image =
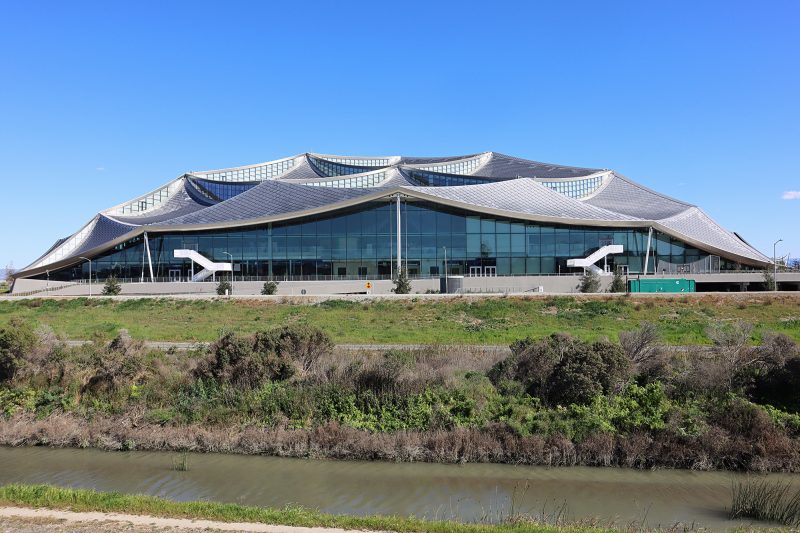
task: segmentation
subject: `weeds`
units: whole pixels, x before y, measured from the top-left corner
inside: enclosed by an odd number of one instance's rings
[[[173,458],[172,466],[172,470],[177,471],[188,471],[189,467],[188,452],[184,451],[177,457]]]
[[[800,488],[795,487],[789,482],[774,482],[762,477],[762,479],[751,479],[734,485],[732,491],[732,502],[729,516],[734,519],[741,518],[749,518],[777,523],[791,527],[800,527]]]

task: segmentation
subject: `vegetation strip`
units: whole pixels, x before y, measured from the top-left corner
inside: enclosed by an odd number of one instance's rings
[[[557,466],[584,465],[800,472],[800,347],[786,335],[764,334],[760,345],[752,346],[753,328],[749,323],[720,324],[706,332],[715,344],[707,350],[688,352],[663,349],[653,324],[620,335],[620,343],[605,341],[586,342],[565,334],[522,339],[510,345],[510,353],[473,353],[451,348],[343,354],[334,352],[332,340],[321,330],[303,325],[272,328],[250,335],[227,334],[196,352],[153,351],[122,332],[112,341],[67,348],[50,331],[16,320],[0,331],[0,444],[151,450],[202,451],[301,457],[454,463],[487,462]]]
[[[177,502],[156,497],[141,495],[130,495],[114,492],[99,492],[94,490],[61,488],[47,485],[32,485],[10,484],[0,488],[0,504],[42,508],[121,513],[177,518],[201,519],[228,522],[245,522],[295,526],[352,529],[375,531],[444,533],[449,532],[482,533],[565,532],[577,532],[598,533],[617,530],[587,527],[551,526],[531,523],[481,524],[465,524],[449,521],[427,521],[411,517],[371,516],[361,517],[327,514],[297,506],[290,506],[278,509],[210,502]]]
[[[276,325],[315,325],[330,335],[335,343],[470,344],[507,344],[528,336],[545,336],[564,330],[583,340],[617,339],[620,332],[637,328],[644,321],[655,323],[665,344],[710,344],[706,329],[716,323],[728,323],[743,320],[756,324],[756,340],[766,331],[781,332],[800,342],[800,295],[733,294],[665,297],[614,296],[586,298],[581,296],[461,298],[413,301],[373,300],[363,302],[332,300],[311,304],[289,298],[281,302],[258,300],[235,300],[135,299],[120,301],[104,298],[0,300],[0,328],[16,317],[34,325],[49,325],[57,334],[73,339],[114,338],[118,329],[127,329],[133,338],[155,341],[215,341],[222,331],[249,334]]]

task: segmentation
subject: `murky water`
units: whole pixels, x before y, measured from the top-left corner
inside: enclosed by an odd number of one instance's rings
[[[552,468],[486,464],[454,465],[327,461],[216,454],[189,454],[189,471],[174,471],[173,466],[179,454],[152,452],[105,452],[93,450],[0,447],[0,483],[22,482],[150,494],[177,500],[206,500],[278,507],[293,503],[331,513],[416,515],[428,518],[457,518],[465,521],[498,520],[513,510],[534,515],[565,513],[570,520],[594,518],[624,526],[633,522],[651,527],[668,527],[678,523],[717,530],[760,524],[727,520],[726,508],[730,503],[731,485],[741,474],[661,470],[646,471],[606,468]],[[788,480],[800,486],[800,476],[774,475],[776,479]]]

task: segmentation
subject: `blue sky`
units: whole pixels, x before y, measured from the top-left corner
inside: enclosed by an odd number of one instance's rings
[[[72,233],[99,211],[152,189],[186,171],[251,164],[308,151],[365,155],[447,155],[491,150],[548,162],[613,169],[659,191],[698,204],[727,228],[737,231],[768,256],[780,237],[779,254],[800,255],[800,199],[781,199],[800,189],[800,2],[392,2],[274,2],[5,2],[0,11],[0,174],[3,202],[0,211],[0,265],[25,266],[58,238]]]

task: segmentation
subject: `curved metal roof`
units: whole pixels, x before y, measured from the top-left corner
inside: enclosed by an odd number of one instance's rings
[[[697,207],[656,192],[612,171],[535,162],[494,152],[484,152],[463,156],[444,157],[364,156],[337,156],[307,153],[254,165],[185,174],[153,191],[100,213],[76,233],[56,244],[19,275],[24,276],[74,262],[78,255],[98,252],[144,231],[187,231],[192,229],[246,225],[331,211],[400,193],[407,196],[494,215],[570,224],[627,227],[653,227],[707,251],[747,263],[765,265],[771,261],[735,234],[723,228]],[[586,192],[570,196],[562,185],[585,177],[594,184]],[[219,186],[230,183],[223,197],[215,197],[197,186],[210,183]],[[429,186],[420,186],[414,175],[424,171],[440,179],[429,180]]]

